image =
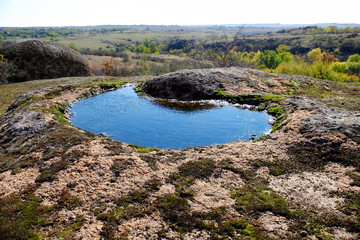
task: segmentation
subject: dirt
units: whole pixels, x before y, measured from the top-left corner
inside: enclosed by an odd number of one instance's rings
[[[355,239],[359,237],[357,197],[360,191],[356,178],[359,168],[360,147],[358,141],[360,116],[359,112],[331,107],[323,102],[304,96],[290,96],[289,91],[299,90],[308,83],[320,80],[265,73],[258,71],[232,68],[228,69],[197,70],[189,77],[202,71],[203,77],[218,75],[213,80],[216,87],[223,84],[224,98],[249,94],[263,96],[270,95],[282,95],[281,100],[273,99],[261,101],[266,108],[281,107],[284,111],[276,130],[266,137],[254,141],[236,142],[215,146],[197,147],[180,150],[162,149],[146,149],[114,141],[102,136],[91,134],[55,119],[53,113],[46,110],[55,105],[67,106],[81,98],[104,92],[96,83],[83,86],[68,85],[56,92],[59,87],[49,88],[21,97],[1,118],[0,127],[1,156],[0,169],[0,199],[31,199],[23,196],[35,196],[40,205],[52,208],[46,214],[34,212],[51,225],[35,224],[23,234],[38,233],[43,239],[64,237],[68,239],[287,239]],[[9,226],[1,222],[0,232],[8,230]],[[198,171],[194,171],[188,166],[197,166]],[[228,80],[224,82],[218,82],[218,78]],[[243,189],[253,189],[245,193]]]

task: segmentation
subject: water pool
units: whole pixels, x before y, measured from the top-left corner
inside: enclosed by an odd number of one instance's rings
[[[74,103],[71,112],[72,116],[71,121],[74,126],[96,134],[102,133],[107,135],[112,139],[145,147],[178,149],[197,146],[204,146],[228,143],[228,142],[249,140],[254,135],[259,136],[270,131],[271,127],[270,122],[271,116],[264,112],[251,111],[224,103],[198,102],[185,102],[151,101],[146,98],[138,96],[134,91],[132,87],[125,87],[115,91],[109,92]]]

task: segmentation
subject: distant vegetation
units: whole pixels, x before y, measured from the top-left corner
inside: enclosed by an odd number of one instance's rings
[[[110,60],[103,64],[102,68],[95,71],[96,74],[104,74],[114,76],[144,75],[156,75],[184,68],[223,67],[235,66],[256,68],[271,72],[280,73],[296,74],[332,80],[338,82],[358,82],[360,74],[360,28],[356,26],[346,26],[342,27],[332,26],[314,26],[279,29],[275,27],[245,27],[238,32],[239,26],[202,26],[192,27],[170,26],[100,26],[96,27],[24,28],[0,28],[0,44],[6,45],[35,38],[55,42],[60,42],[85,55],[111,56],[122,58],[117,60]],[[176,55],[180,58],[170,60],[162,57],[162,54]],[[0,56],[0,61],[6,61],[6,57]],[[151,54],[159,54],[159,57],[155,57]]]

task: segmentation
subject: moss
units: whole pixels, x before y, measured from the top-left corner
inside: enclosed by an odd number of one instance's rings
[[[287,118],[288,114],[288,112],[285,113],[281,116],[276,119],[272,124],[273,127],[271,131],[272,132],[276,131],[281,125],[282,122]]]
[[[158,170],[157,163],[156,165],[157,160],[156,156],[140,156],[140,158],[148,164],[150,168],[154,171]]]
[[[110,169],[112,170],[115,176],[115,177],[119,177],[121,172],[128,168],[128,167],[132,165],[132,161],[125,159],[115,159],[113,163],[113,164]]]
[[[214,160],[205,158],[200,158],[199,161],[190,161],[181,165],[178,167],[179,171],[179,175],[182,177],[191,177],[195,179],[201,179],[210,177],[213,173],[215,169],[215,164]]]
[[[148,197],[150,193],[145,189],[138,189],[129,193],[129,195],[125,197],[117,199],[115,203],[119,206],[127,206],[130,204],[142,202]]]
[[[61,88],[57,88],[57,89],[52,90],[45,94],[44,98],[43,98],[44,100],[56,98],[55,97],[61,96],[62,92],[63,91],[65,90]]]
[[[276,160],[269,162],[271,161],[266,161],[258,159],[253,162],[254,167],[258,168],[261,167],[268,167],[269,169],[270,174],[274,176],[279,176],[286,173],[291,173],[294,166],[295,165],[286,160]]]
[[[112,89],[116,89],[125,84],[125,82],[116,82],[105,81],[101,82],[97,84],[100,88],[105,90]]]
[[[48,110],[47,108],[43,109],[35,108],[31,110],[37,111],[35,110],[38,110],[44,112],[48,112],[53,114],[55,116],[53,117],[56,121],[57,120],[66,125],[71,125],[71,124],[68,120],[67,116],[65,114],[66,108],[64,105],[58,104],[54,104],[56,105],[52,105]]]
[[[180,232],[180,234],[191,231],[195,227],[198,222],[196,218],[190,213],[190,206],[186,199],[180,197],[176,195],[170,194],[171,195],[166,195],[159,200],[157,206],[160,210],[163,219],[171,223],[171,227],[175,229]]]
[[[246,218],[239,218],[241,219],[237,219],[230,221],[227,222],[224,229],[227,234],[231,236],[234,236],[235,233],[239,233],[243,236],[247,236],[251,238],[249,239],[257,239],[257,233],[258,229],[253,226]]]
[[[79,218],[78,216],[74,223],[67,227],[58,234],[58,237],[67,239],[74,238],[76,237],[73,234],[81,228],[84,223],[85,219],[84,217],[80,216]],[[65,238],[66,237],[68,238]]]
[[[130,148],[131,146],[133,150],[139,153],[148,153],[152,151],[157,151],[161,149],[156,148],[150,148],[136,145],[130,144],[129,143]]]
[[[351,173],[346,174],[353,180],[351,184],[349,185],[353,186],[357,186],[360,187],[360,174],[355,172],[351,172]]]
[[[143,91],[143,86],[138,86],[134,88],[134,90],[137,94],[138,93]]]
[[[219,162],[218,167],[222,168],[223,169],[231,171],[239,175],[240,175],[241,178],[247,180],[253,180],[255,176],[255,175],[254,171],[245,169],[239,168],[234,167],[233,162],[234,161],[230,158],[227,158]]]
[[[55,115],[54,118],[54,119],[59,121],[66,125],[71,125],[69,121],[68,121],[66,116],[65,115],[65,107],[62,105],[55,105],[50,108],[49,111]]]
[[[125,208],[123,207],[117,207],[117,208],[109,213],[101,213],[97,215],[97,219],[101,221],[115,222],[120,223],[123,218],[124,218],[125,214]]]
[[[260,101],[273,102],[278,102],[282,101],[286,99],[286,97],[278,95],[267,94],[269,95],[262,96],[260,97]]]
[[[345,202],[342,208],[341,209],[342,212],[348,216],[349,216],[346,220],[346,227],[348,231],[355,232],[360,232],[360,195],[359,191],[358,193],[350,192],[352,193],[348,193],[345,197]]]
[[[236,96],[225,93],[223,88],[219,88],[221,89],[217,89],[214,93],[215,98],[223,99],[231,103],[249,104],[254,105],[259,105],[262,103],[274,102],[275,103],[282,101],[286,99],[286,97],[280,95],[276,95],[268,94],[263,96],[259,95],[240,95]]]
[[[214,91],[216,92],[214,92],[216,96],[223,97],[227,97],[228,95],[224,92],[224,88],[220,88],[216,90]]]
[[[345,166],[352,166],[357,168],[358,172],[360,168],[360,154],[355,151],[352,151],[344,149],[339,149],[336,143],[329,149],[328,145],[324,148],[319,147],[301,146],[292,146],[288,148],[287,152],[290,157],[289,163],[293,164],[293,168],[296,172],[303,171],[322,170],[325,165],[330,162],[335,162],[343,164]]]
[[[120,223],[124,219],[131,219],[131,218],[144,216],[146,214],[150,214],[154,210],[150,202],[149,204],[147,200],[151,193],[160,190],[161,181],[157,178],[152,178],[144,183],[143,187],[138,189],[134,190],[127,195],[116,199],[114,201],[118,207],[116,209],[107,213],[101,212],[107,208],[97,208],[96,213],[97,219],[108,222],[115,222]]]
[[[74,209],[83,205],[83,201],[76,197],[71,194],[69,190],[65,188],[66,189],[63,189],[57,203],[57,207],[60,209],[64,208],[64,207],[69,210],[74,210]]]
[[[41,200],[36,197],[32,195],[28,195],[25,199],[15,196],[11,196],[0,199],[0,239],[41,239],[41,236],[37,233],[36,229],[46,226],[51,220],[47,215],[51,208],[47,207],[41,205]]]
[[[269,139],[271,139],[271,136],[269,135],[263,135],[253,140],[254,142],[261,141]]]
[[[215,209],[208,214],[209,219],[216,220],[220,220],[226,215],[227,211],[225,206],[221,206],[221,207]]]
[[[174,174],[169,177],[171,180],[170,182],[175,185],[175,191],[182,197],[191,197],[194,195],[194,191],[193,190],[189,188],[195,181],[194,177],[180,177],[179,175],[175,174]]]
[[[52,129],[56,128],[56,131],[49,131],[48,134],[33,139],[29,142],[28,151],[38,152],[42,152],[42,161],[38,163],[40,168],[40,174],[36,180],[36,182],[42,183],[42,182],[55,180],[57,177],[57,172],[65,169],[72,163],[76,161],[87,153],[82,151],[76,150],[69,150],[69,148],[82,143],[86,143],[91,138],[85,133],[80,133],[69,128],[68,127],[58,123],[48,126]],[[55,157],[59,157],[59,160],[49,165],[45,162]]]
[[[232,197],[236,200],[236,208],[240,213],[247,214],[270,211],[275,214],[279,214],[285,216],[289,216],[291,212],[287,203],[285,199],[278,194],[273,191],[272,189],[261,184],[246,184],[246,185],[232,193]]]
[[[268,109],[267,112],[271,115],[278,117],[282,115],[283,113],[283,109],[280,107],[272,107]]]
[[[175,189],[178,194],[182,197],[191,197],[194,195],[194,191],[189,188],[195,181],[195,179],[202,179],[210,177],[213,173],[216,167],[215,162],[211,159],[200,158],[199,161],[190,161],[179,166],[178,168],[179,172],[171,175],[168,180],[171,183],[175,185]]]

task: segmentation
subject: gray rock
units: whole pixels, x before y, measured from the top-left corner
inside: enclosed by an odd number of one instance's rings
[[[10,77],[7,79],[13,82],[17,82],[40,79],[46,79],[73,76],[82,76],[89,75],[89,67],[87,62],[81,54],[61,44],[50,43],[38,40],[31,40],[25,42],[3,47],[0,52],[13,66]]]
[[[143,91],[151,96],[169,99],[188,100],[192,100],[209,99],[213,97],[216,89],[222,88],[221,83],[213,76],[209,76],[209,70],[182,70],[173,73],[169,73],[158,77],[154,77],[148,80],[143,86]]]

